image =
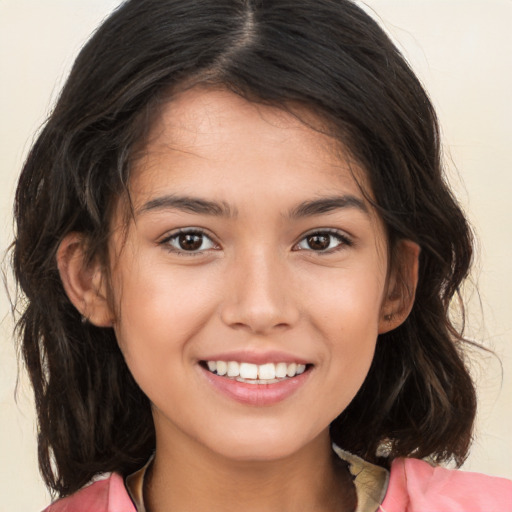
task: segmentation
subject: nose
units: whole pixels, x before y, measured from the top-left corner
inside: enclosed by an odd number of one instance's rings
[[[293,283],[293,274],[285,261],[270,250],[264,250],[256,252],[252,250],[250,254],[237,256],[230,268],[226,277],[229,283],[221,308],[221,317],[223,322],[230,327],[236,329],[246,330],[254,334],[265,335],[276,331],[289,329],[296,324],[300,316],[297,297]]]

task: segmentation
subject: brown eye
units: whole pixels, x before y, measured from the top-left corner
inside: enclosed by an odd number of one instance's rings
[[[181,233],[178,238],[178,243],[181,250],[188,251],[196,251],[201,248],[203,242],[203,238],[202,234],[188,233]]]
[[[335,231],[318,231],[306,235],[296,246],[296,250],[305,250],[322,253],[330,253],[352,245],[352,241],[343,232]]]
[[[186,231],[180,231],[169,236],[160,242],[160,244],[166,246],[172,252],[193,255],[202,253],[209,250],[218,248],[211,238],[200,230],[188,230]]]
[[[327,234],[315,234],[309,236],[306,238],[309,248],[313,250],[320,251],[325,250],[329,248],[331,236]]]

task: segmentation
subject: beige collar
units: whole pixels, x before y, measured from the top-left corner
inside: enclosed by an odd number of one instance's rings
[[[357,501],[357,507],[355,512],[377,512],[385,496],[389,481],[389,472],[384,468],[380,466],[374,465],[344,450],[333,444],[333,449],[340,459],[348,463],[350,472],[354,478],[354,484],[356,489]]]
[[[355,512],[377,512],[387,490],[389,479],[389,472],[385,469],[379,466],[373,465],[333,444],[333,450],[340,459],[348,463],[350,472],[354,478],[354,484],[356,489],[357,499],[357,507]],[[131,498],[136,508],[137,512],[146,512],[143,499],[143,490],[144,478],[147,470],[153,459],[153,455],[144,466],[139,470],[126,478],[126,487]]]

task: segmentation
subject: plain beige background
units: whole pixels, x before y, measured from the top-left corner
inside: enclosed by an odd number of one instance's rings
[[[479,236],[477,270],[474,275],[480,290],[481,308],[477,294],[472,294],[469,320],[471,337],[496,350],[502,364],[494,357],[479,352],[474,355],[473,369],[479,383],[481,405],[474,449],[464,468],[512,478],[512,440],[512,272],[510,268],[512,257],[512,141],[510,123],[512,116],[512,0],[368,0],[369,10],[383,22],[429,90],[440,116],[449,177]],[[78,50],[97,24],[118,4],[119,0],[0,0],[0,250],[4,253],[12,237],[12,200],[16,177],[33,138],[57,94]],[[17,403],[14,399],[17,374],[8,299],[0,293],[0,496],[0,512],[41,510],[49,499],[40,481],[36,460],[35,430],[30,391],[24,373],[20,374]]]

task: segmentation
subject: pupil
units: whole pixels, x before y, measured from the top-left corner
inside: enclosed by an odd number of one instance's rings
[[[308,237],[307,241],[311,249],[318,250],[324,250],[328,248],[330,242],[329,235],[321,234],[316,234]]]
[[[189,234],[180,234],[179,239],[179,244],[181,249],[189,251],[196,250],[200,248],[202,244],[202,235],[196,234]]]

